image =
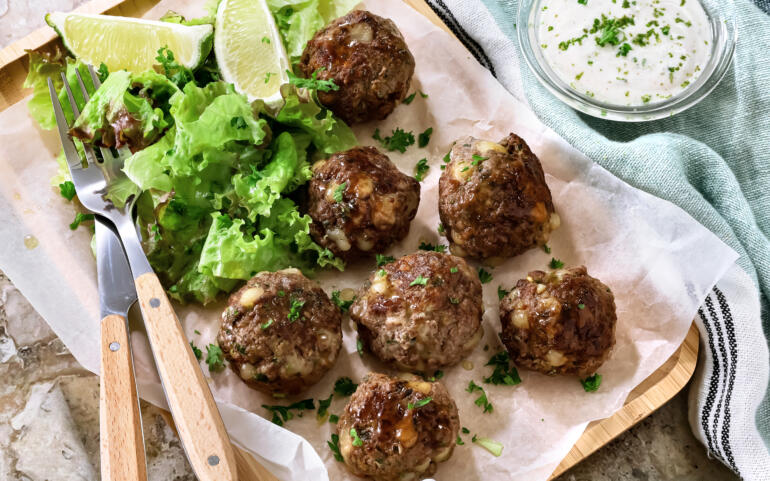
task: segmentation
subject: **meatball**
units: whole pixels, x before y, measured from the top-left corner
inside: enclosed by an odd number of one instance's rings
[[[426,478],[436,472],[437,463],[448,460],[452,454],[459,428],[459,420],[457,407],[444,386],[438,382],[427,382],[412,376],[408,379],[398,379],[383,374],[369,373],[352,396],[338,422],[339,447],[347,468],[354,474],[360,476],[369,476],[376,481],[406,481]]]
[[[476,272],[461,258],[447,254],[425,251],[405,256],[384,266],[373,274],[361,289],[350,310],[351,319],[357,324],[359,337],[364,345],[379,358],[404,370],[429,373],[438,368],[455,364],[471,352],[483,335],[482,320],[482,288]]]
[[[382,154],[375,147],[356,147],[347,151],[336,153],[327,160],[316,163],[313,167],[313,175],[309,184],[308,212],[313,221],[310,230],[311,235],[318,244],[329,249],[337,256],[347,260],[384,251],[392,244],[404,238],[417,211],[420,195],[420,184],[415,179],[400,172],[391,162],[387,156]]]
[[[342,344],[341,315],[339,309],[332,303],[323,290],[301,274],[297,269],[288,269],[276,272],[261,272],[251,279],[239,290],[231,295],[226,309],[222,315],[222,322],[218,337],[218,343],[231,367],[249,386],[264,392],[276,394],[295,394],[315,383],[333,366]]]
[[[407,94],[414,71],[415,61],[396,25],[392,21],[363,10],[355,10],[337,19],[315,34],[305,47],[299,67],[306,78],[317,72],[317,78],[325,80],[333,79],[339,89],[327,92],[317,91],[320,102],[349,124],[382,119],[388,116]]]
[[[540,162],[522,139],[514,134],[510,134],[499,143],[468,137],[457,141],[451,150],[449,162],[439,180],[439,215],[453,254],[486,260],[500,259],[515,256],[535,246],[546,244],[551,231],[559,226],[559,216],[555,214],[550,191],[546,183]]]
[[[548,374],[573,374],[584,377],[594,374],[599,367],[608,357],[615,342],[616,313],[614,297],[610,289],[599,280],[588,275],[584,266],[548,272],[534,271],[529,273],[527,278],[519,280],[514,289],[499,303],[502,328],[501,339],[514,362],[518,365]]]

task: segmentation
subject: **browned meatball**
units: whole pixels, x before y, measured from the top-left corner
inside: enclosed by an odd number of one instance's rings
[[[412,376],[408,379],[399,379],[371,372],[358,387],[350,400],[338,422],[339,446],[347,468],[354,474],[360,476],[369,476],[376,481],[401,481],[423,479],[435,473],[439,462],[447,461],[452,454],[459,428],[459,419],[456,405],[443,385],[438,382],[426,382]]]
[[[349,260],[365,255],[373,255],[384,250],[407,235],[411,222],[417,211],[420,195],[420,183],[414,179],[400,172],[387,157],[373,147],[356,147],[347,151],[336,153],[328,159],[315,164],[309,186],[309,214],[313,221],[310,230],[311,235],[318,244],[331,250],[336,256]]]
[[[500,312],[502,328],[501,339],[513,360],[517,365],[549,374],[575,374],[582,377],[592,375],[607,358],[615,341],[616,314],[614,297],[610,289],[600,281],[588,275],[584,266],[548,272],[534,271],[529,273],[527,278],[519,280],[515,287],[500,303]]]
[[[439,215],[453,254],[486,260],[515,256],[535,246],[544,245],[548,240],[551,231],[559,226],[559,216],[555,214],[550,191],[546,183],[540,162],[522,139],[514,134],[510,134],[499,143],[467,137],[456,142],[451,151],[450,160],[439,180]]]
[[[471,352],[483,335],[481,324],[483,311],[481,284],[475,271],[461,258],[447,254],[425,251],[405,256],[384,266],[372,274],[360,291],[350,310],[351,317],[358,327],[358,334],[364,345],[383,361],[392,363],[404,370],[429,373],[438,368],[455,364]]]
[[[341,315],[339,309],[332,303],[323,290],[305,277],[296,269],[288,269],[276,272],[261,272],[251,279],[239,290],[231,295],[226,309],[222,315],[222,322],[218,336],[218,342],[233,370],[250,386],[261,391],[276,394],[295,394],[314,384],[333,366],[342,344]]]
[[[385,119],[404,98],[408,92],[415,65],[414,59],[394,22],[363,10],[355,10],[337,19],[321,30],[306,44],[299,66],[305,76],[309,77],[316,71],[319,79],[333,79],[339,90],[317,93],[321,102],[348,123]]]

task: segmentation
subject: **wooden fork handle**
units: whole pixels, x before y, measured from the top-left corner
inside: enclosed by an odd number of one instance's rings
[[[171,412],[190,463],[199,480],[206,481],[228,481],[237,479],[237,470],[234,454],[223,422],[208,385],[183,331],[180,323],[160,282],[154,273],[145,273],[135,279],[136,290],[156,364]]]
[[[118,315],[110,315],[101,320],[101,371],[100,394],[100,429],[101,479],[108,481],[147,481],[146,462],[141,420],[126,318]]]

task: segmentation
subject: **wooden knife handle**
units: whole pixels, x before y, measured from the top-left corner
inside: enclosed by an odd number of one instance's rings
[[[140,411],[136,386],[126,318],[118,315],[110,315],[101,320],[101,370],[100,393],[100,431],[101,479],[108,481],[147,481],[146,462]]]
[[[160,282],[154,273],[146,273],[136,278],[135,283],[138,297],[156,364],[171,412],[187,455],[194,472],[201,481],[224,481],[237,480],[237,470],[233,450],[223,422],[208,385],[183,331],[180,323]]]

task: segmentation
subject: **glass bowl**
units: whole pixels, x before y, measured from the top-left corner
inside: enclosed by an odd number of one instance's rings
[[[720,82],[730,67],[737,40],[733,2],[724,0],[699,0],[708,17],[712,35],[711,48],[711,56],[702,73],[694,82],[680,93],[660,102],[635,106],[617,105],[599,101],[573,89],[556,74],[547,62],[539,45],[538,29],[541,0],[520,0],[517,21],[519,42],[527,64],[544,87],[572,108],[598,118],[629,122],[650,121],[674,115],[698,103],[710,93]]]

